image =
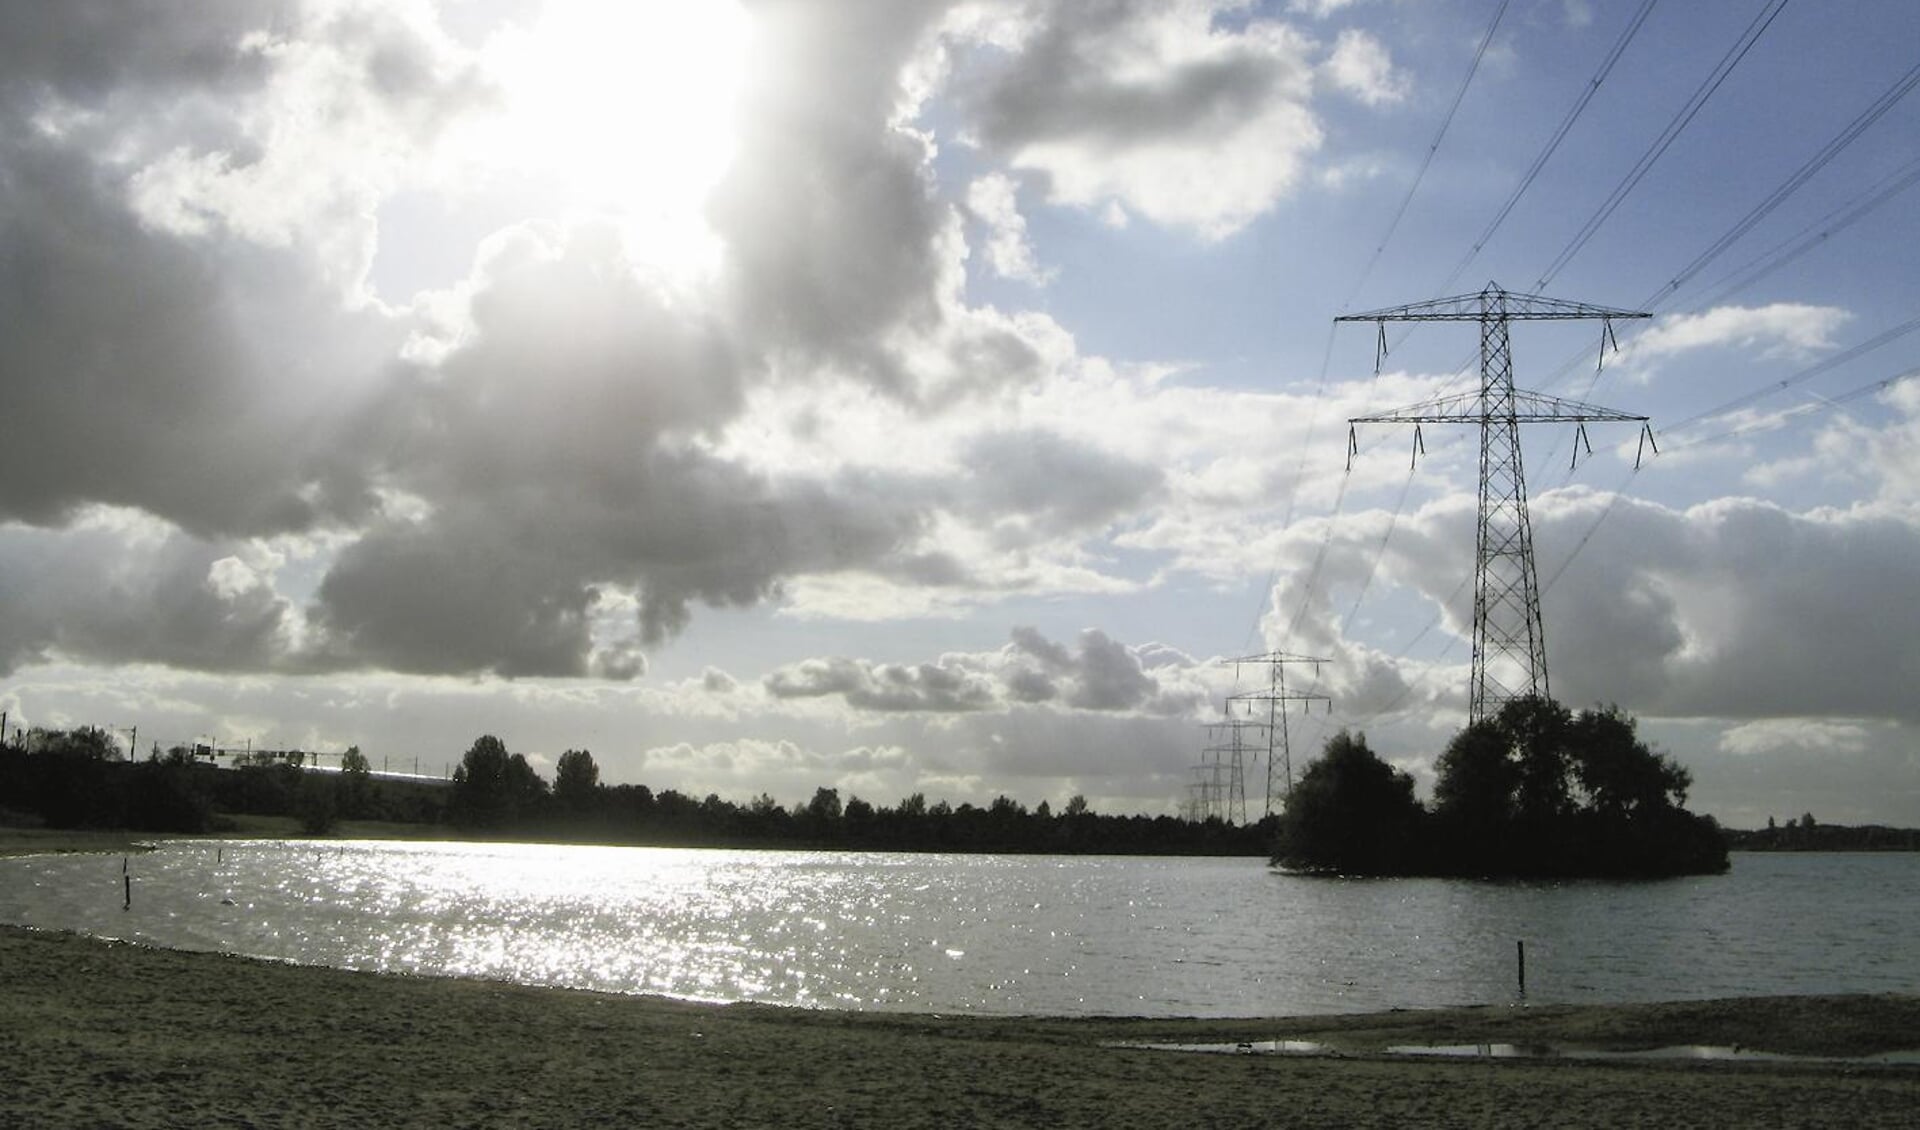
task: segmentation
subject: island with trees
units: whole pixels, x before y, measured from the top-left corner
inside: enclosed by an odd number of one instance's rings
[[[1390,766],[1369,749],[1363,734],[1338,732],[1302,776],[1278,825],[1272,861],[1288,871],[1364,876],[1571,877],[1647,878],[1724,872],[1728,866],[1727,842],[1716,822],[1684,808],[1692,775],[1669,757],[1651,750],[1637,735],[1635,721],[1614,708],[1573,711],[1550,699],[1526,696],[1458,733],[1439,757],[1432,805],[1417,800],[1411,776]]]

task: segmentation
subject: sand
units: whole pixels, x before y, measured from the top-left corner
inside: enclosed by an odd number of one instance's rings
[[[1387,1044],[1546,1040],[1612,1048],[1734,1043],[1805,1055],[1857,1054],[1920,1046],[1920,996],[1770,998],[1639,1006],[1468,1009],[1249,1021],[959,1018],[708,1005],[456,980],[361,973],[145,947],[0,927],[0,1126],[336,1126],[1040,1126],[1912,1126],[1920,1109],[1920,1067],[1839,1063],[1427,1061],[1380,1053]],[[1212,1055],[1111,1047],[1113,1041],[1212,1042],[1286,1037],[1327,1042],[1331,1055]]]

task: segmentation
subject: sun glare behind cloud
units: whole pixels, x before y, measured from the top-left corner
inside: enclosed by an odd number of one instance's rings
[[[718,247],[703,217],[704,203],[731,161],[735,144],[735,113],[747,46],[747,19],[737,5],[719,0],[607,5],[583,0],[554,0],[533,22],[501,31],[482,50],[486,68],[502,97],[501,112],[472,138],[484,150],[474,155],[482,166],[529,180],[561,213],[602,215],[615,218],[626,231],[634,257],[681,275],[711,267]]]

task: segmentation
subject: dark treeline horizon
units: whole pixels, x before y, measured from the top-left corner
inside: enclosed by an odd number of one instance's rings
[[[55,827],[198,833],[229,831],[236,815],[295,817],[311,835],[332,832],[342,819],[436,825],[476,838],[634,845],[1081,854],[1266,855],[1274,819],[1237,826],[1216,817],[1197,822],[1169,815],[1113,815],[1094,812],[1082,796],[1071,797],[1057,813],[1045,799],[1032,808],[1003,793],[985,806],[928,799],[919,791],[886,806],[821,785],[807,803],[786,807],[764,792],[742,805],[711,793],[702,798],[642,784],[601,785],[591,752],[571,749],[560,755],[552,782],[490,734],[470,746],[450,781],[396,779],[375,774],[356,746],[343,753],[340,772],[305,769],[285,762],[224,767],[206,763],[183,745],[136,762],[124,758],[106,730],[85,726],[71,731],[35,730],[0,749],[0,820],[27,816]]]

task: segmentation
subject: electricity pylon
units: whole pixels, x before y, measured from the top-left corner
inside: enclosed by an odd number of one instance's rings
[[[1313,702],[1325,702],[1331,710],[1331,699],[1328,695],[1287,689],[1284,670],[1288,664],[1311,664],[1317,677],[1319,666],[1329,661],[1325,659],[1276,651],[1233,659],[1237,672],[1241,664],[1260,664],[1269,667],[1269,683],[1265,690],[1245,692],[1228,696],[1227,711],[1231,717],[1235,703],[1245,703],[1250,715],[1260,702],[1266,703],[1268,747],[1264,815],[1272,816],[1280,787],[1284,785],[1284,797],[1291,797],[1293,779],[1289,732],[1286,716],[1287,704],[1297,702],[1305,704],[1304,709],[1310,710]]]
[[[1244,824],[1246,820],[1246,761],[1257,756],[1257,747],[1247,746],[1242,737],[1244,730],[1265,728],[1265,724],[1254,720],[1229,717],[1223,721],[1205,724],[1210,743],[1202,749],[1202,763],[1195,769],[1203,811],[1202,817],[1216,815],[1231,824]],[[1222,731],[1228,732],[1229,740],[1223,743],[1213,741],[1214,735]]]
[[[1348,462],[1357,451],[1356,425],[1363,423],[1412,423],[1415,427],[1415,459],[1424,449],[1420,425],[1476,423],[1480,431],[1479,493],[1469,717],[1472,723],[1494,715],[1512,698],[1549,695],[1547,662],[1519,435],[1521,423],[1576,423],[1575,459],[1583,444],[1591,452],[1584,425],[1590,422],[1641,422],[1642,452],[1652,439],[1648,418],[1514,388],[1509,328],[1511,321],[1602,320],[1602,357],[1615,320],[1650,318],[1650,314],[1509,292],[1490,282],[1482,292],[1339,317],[1335,322],[1376,322],[1380,328],[1375,370],[1386,351],[1386,322],[1476,321],[1480,327],[1480,389],[1447,396],[1380,414],[1350,418]]]

